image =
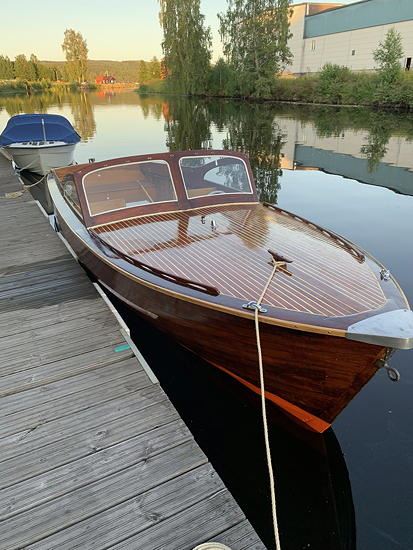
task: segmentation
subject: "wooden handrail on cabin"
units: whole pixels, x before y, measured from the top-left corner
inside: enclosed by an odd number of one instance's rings
[[[355,248],[353,244],[342,237],[338,235],[333,232],[323,228],[312,222],[288,211],[280,208],[270,203],[263,202],[264,206],[270,208],[283,214],[293,218],[306,224],[307,225],[333,239],[338,245],[346,250],[350,253],[361,263],[365,263],[365,255],[357,249]]]
[[[96,232],[91,229],[88,230],[90,236],[99,243],[98,245],[101,249],[103,245],[113,252],[116,256],[141,269],[151,274],[162,278],[176,284],[214,296],[218,296],[221,292],[215,287],[187,279],[158,269],[134,258],[116,248],[100,237]]]

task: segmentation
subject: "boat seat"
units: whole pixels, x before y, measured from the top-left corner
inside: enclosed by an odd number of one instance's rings
[[[206,196],[210,193],[215,191],[217,187],[206,187],[202,188],[196,188],[188,189],[187,191],[189,199],[190,198],[192,198],[202,196]]]
[[[90,205],[92,215],[95,215],[99,213],[118,209],[126,207],[126,204],[124,198],[113,198],[109,199],[101,200],[97,201],[93,201]]]

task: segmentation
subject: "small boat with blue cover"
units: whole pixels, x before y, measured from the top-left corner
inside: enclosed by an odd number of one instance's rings
[[[53,169],[68,166],[73,164],[74,151],[76,144],[80,141],[80,137],[67,119],[61,115],[49,114],[21,114],[11,117],[0,136],[0,146],[4,155],[13,160],[20,170],[28,170],[38,174],[45,175]]]

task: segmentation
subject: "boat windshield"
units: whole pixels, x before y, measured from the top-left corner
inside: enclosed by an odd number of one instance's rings
[[[251,184],[247,169],[244,161],[238,157],[215,155],[209,156],[198,156],[182,157],[179,162],[187,196],[191,199],[206,196],[225,194],[252,194]]]
[[[177,199],[168,163],[162,160],[149,160],[140,162],[133,162],[100,168],[85,175],[82,180],[84,191],[88,204],[90,215],[96,215],[123,209],[151,204],[177,201]]]

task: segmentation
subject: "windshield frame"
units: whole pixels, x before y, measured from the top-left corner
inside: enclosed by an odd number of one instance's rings
[[[175,151],[110,159],[96,162],[73,165],[69,167],[59,168],[52,171],[57,180],[61,181],[68,175],[73,176],[77,190],[82,212],[82,216],[85,227],[90,228],[156,214],[195,209],[212,206],[247,204],[259,202],[252,170],[246,154],[235,151],[208,149],[197,150]],[[90,212],[89,203],[83,183],[85,176],[101,169],[124,165],[144,163],[153,160],[161,160],[167,163],[175,194],[177,200],[171,200],[147,204],[124,207],[93,215]],[[183,157],[212,157],[210,156],[231,157],[241,160],[246,168],[251,192],[245,193],[226,193],[189,199],[186,193],[184,182],[179,163],[179,159]]]
[[[97,168],[88,172],[82,176],[81,184],[87,207],[89,216],[93,218],[99,216],[133,208],[143,208],[154,205],[169,203],[178,203],[178,197],[175,182],[173,178],[170,163],[164,159],[152,159],[143,160],[121,163]],[[85,186],[85,179],[89,176],[97,172],[101,172],[107,170],[115,170],[116,168],[120,168],[124,166],[130,166],[150,163],[152,162],[167,165],[171,185],[175,199],[154,202],[140,205],[128,206],[101,211],[96,213],[92,213],[88,196],[87,189]]]
[[[204,199],[205,197],[218,196],[222,198],[228,196],[253,195],[253,186],[247,164],[244,159],[238,156],[234,156],[233,154],[225,154],[221,152],[221,154],[210,152],[212,153],[205,153],[197,155],[183,155],[179,157],[178,162],[182,182],[186,197],[190,201]],[[202,158],[208,158],[206,157],[232,158],[242,162],[248,179],[249,191],[242,191],[226,192],[221,194],[213,195],[199,195],[190,197],[188,194],[188,188],[186,183],[182,165],[182,161],[187,159]]]

